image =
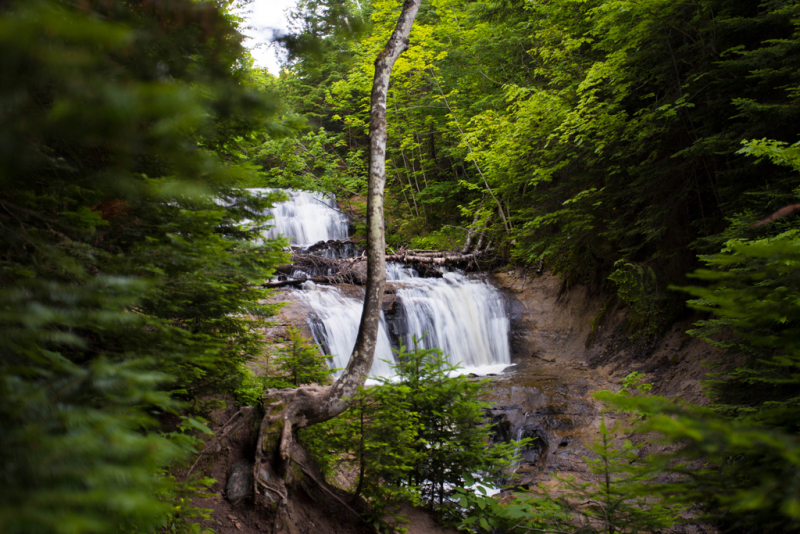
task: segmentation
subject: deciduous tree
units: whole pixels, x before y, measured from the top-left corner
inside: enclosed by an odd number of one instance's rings
[[[373,87],[371,98],[369,186],[367,201],[367,279],[363,312],[354,349],[346,368],[333,385],[325,388],[305,386],[291,391],[270,391],[264,401],[265,415],[260,425],[256,450],[254,499],[257,505],[267,508],[280,497],[278,509],[278,525],[289,532],[293,530],[290,505],[286,497],[286,483],[291,482],[292,462],[302,462],[304,454],[296,439],[296,430],[308,425],[325,421],[340,414],[347,408],[371,369],[377,338],[385,280],[385,235],[383,216],[383,200],[385,181],[385,152],[386,148],[387,94],[392,68],[400,54],[409,47],[408,36],[422,0],[406,0],[394,31],[376,60]],[[267,481],[263,473],[271,473]]]

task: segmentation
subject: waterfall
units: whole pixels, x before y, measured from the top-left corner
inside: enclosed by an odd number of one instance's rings
[[[400,318],[395,332],[406,347],[413,347],[413,337],[421,338],[427,331],[427,335],[421,343],[424,348],[440,348],[453,364],[464,366],[464,372],[487,373],[510,365],[509,330],[509,320],[506,315],[504,302],[501,293],[484,281],[452,272],[444,274],[442,278],[417,278],[403,279],[397,291]]]
[[[387,267],[387,280],[394,284],[397,299],[388,318],[382,314],[376,352],[371,375],[388,377],[392,375],[390,364],[394,360],[392,348],[402,345],[413,349],[413,338],[421,339],[422,348],[440,348],[452,363],[463,367],[462,372],[481,374],[496,372],[510,364],[509,323],[501,294],[485,281],[454,272],[444,272],[441,278],[421,278],[414,269],[403,265],[390,263]],[[310,253],[339,258],[358,254],[355,244],[319,243],[333,240],[340,241],[348,238],[349,222],[344,214],[335,209],[336,203],[319,193],[285,190],[290,197],[288,201],[275,205],[270,211],[275,224],[264,237],[286,236],[293,244],[307,246]],[[305,282],[303,291],[295,291],[296,299],[307,303],[315,312],[307,319],[315,340],[332,359],[331,366],[342,369],[346,366],[355,343],[363,302],[363,295],[359,298],[348,297],[338,288]],[[294,271],[291,276],[300,279],[308,278],[309,273]],[[276,191],[271,189],[250,189],[254,193]]]
[[[316,343],[322,346],[325,353],[332,356],[331,367],[343,370],[347,365],[356,340],[359,322],[362,312],[363,300],[347,297],[338,288],[330,286],[319,286],[310,281],[303,284],[303,290],[294,292],[298,300],[302,300],[313,308],[316,317],[310,317],[309,323]],[[371,376],[392,376],[392,371],[388,362],[394,362],[394,359],[387,331],[385,318],[382,313],[375,355],[371,372]],[[340,375],[342,371],[337,371],[336,376]]]
[[[349,221],[344,214],[336,209],[335,201],[331,198],[325,198],[321,193],[304,191],[288,190],[283,190],[289,197],[288,201],[276,204],[269,212],[273,217],[274,226],[266,232],[264,238],[274,238],[281,235],[289,239],[290,243],[298,245],[310,245],[323,241],[348,239]],[[276,189],[249,189],[253,194],[276,191]]]
[[[411,268],[399,263],[390,262],[386,264],[386,277],[387,281],[395,281],[408,280],[419,277],[415,269]]]
[[[393,374],[387,361],[394,361],[391,348],[402,343],[408,348],[413,348],[413,337],[421,338],[428,332],[422,343],[423,348],[440,347],[452,363],[464,366],[463,372],[482,374],[497,372],[510,364],[510,353],[508,341],[509,324],[501,294],[486,282],[456,273],[445,273],[442,278],[419,278],[413,269],[397,264],[388,264],[386,277],[397,284],[397,305],[389,320],[382,314],[377,348],[371,375],[388,377]],[[314,310],[314,317],[309,317],[309,323],[316,342],[333,358],[332,367],[341,368],[346,366],[354,345],[362,309],[363,298],[346,297],[337,287],[319,286],[307,281],[302,291],[296,291],[296,298],[305,302]]]

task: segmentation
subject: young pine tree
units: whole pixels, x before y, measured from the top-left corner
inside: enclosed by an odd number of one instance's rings
[[[315,345],[302,335],[302,331],[293,325],[287,328],[287,343],[277,351],[277,366],[282,375],[278,380],[282,380],[295,387],[305,384],[325,384],[329,382],[332,371],[327,363],[328,357],[320,353],[320,345]],[[275,383],[272,387],[279,387]]]
[[[576,532],[606,534],[635,534],[655,531],[672,526],[678,519],[677,509],[665,506],[660,500],[651,496],[648,486],[655,476],[651,469],[641,466],[636,450],[642,445],[635,446],[627,439],[620,448],[613,445],[613,435],[618,426],[608,429],[604,416],[599,427],[600,437],[589,447],[595,457],[586,459],[590,472],[599,478],[594,483],[577,483],[572,478],[562,479],[563,488],[567,491],[556,498],[568,514],[562,518],[563,526],[577,528]]]
[[[305,430],[303,436],[322,468],[330,473],[336,468],[350,468],[358,471],[355,493],[363,496],[372,506],[370,518],[380,523],[392,504],[405,500],[415,503],[423,502],[445,522],[461,522],[461,512],[457,507],[461,489],[474,484],[473,474],[486,479],[501,475],[504,468],[510,464],[518,443],[488,446],[490,429],[485,425],[483,409],[486,405],[477,399],[484,383],[450,375],[457,367],[449,363],[439,349],[415,349],[409,353],[402,347],[396,354],[395,377],[380,380],[381,384],[364,389],[351,409],[332,421]]]
[[[394,513],[393,507],[402,502],[419,503],[418,488],[409,483],[409,473],[421,458],[416,448],[419,438],[419,423],[408,402],[409,388],[388,382],[384,385],[361,388],[351,408],[340,416],[327,422],[304,429],[301,434],[301,438],[313,455],[318,465],[327,476],[343,472],[356,473],[356,478],[348,490],[352,491],[351,502],[361,497],[369,504],[363,515],[380,531],[394,532],[404,518]]]
[[[501,474],[516,450],[516,444],[497,444],[491,448],[487,446],[490,430],[485,424],[483,409],[489,405],[478,400],[479,394],[485,382],[472,381],[466,376],[451,376],[458,367],[450,363],[440,349],[419,349],[416,345],[413,352],[398,352],[395,381],[400,386],[407,387],[409,407],[419,418],[419,437],[415,448],[421,459],[410,473],[408,481],[419,488],[421,499],[446,522],[460,520],[460,514],[455,506],[457,489],[470,485],[468,479],[474,473],[490,479]]]
[[[586,459],[589,470],[597,479],[592,482],[578,482],[573,477],[563,478],[555,477],[561,483],[553,488],[541,487],[541,492],[515,494],[512,503],[500,504],[494,499],[463,490],[459,492],[462,505],[468,512],[460,527],[479,532],[495,532],[499,529],[508,534],[521,534],[531,532],[544,532],[582,534],[634,534],[656,532],[674,525],[679,519],[680,506],[666,504],[665,499],[657,497],[657,487],[653,486],[654,470],[642,465],[635,451],[638,447],[626,440],[620,448],[612,444],[615,427],[609,430],[603,417],[599,429],[601,436],[589,447],[595,457]]]

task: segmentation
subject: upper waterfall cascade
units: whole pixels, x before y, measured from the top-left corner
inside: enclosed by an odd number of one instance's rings
[[[320,193],[314,192],[290,190],[284,190],[290,200],[276,204],[269,212],[273,217],[273,227],[265,234],[265,238],[274,238],[281,235],[289,239],[290,243],[298,245],[311,245],[322,241],[347,239],[349,231],[349,221],[346,215],[336,209],[336,204],[334,198],[327,198]],[[275,189],[250,189],[251,193],[271,192]]]
[[[387,279],[394,287],[396,302],[386,314],[382,314],[377,346],[371,375],[391,377],[391,363],[395,361],[392,349],[402,345],[413,349],[414,338],[418,339],[422,348],[440,348],[452,363],[464,367],[463,371],[478,374],[496,372],[510,364],[509,323],[502,294],[483,279],[472,277],[456,272],[445,272],[441,278],[421,278],[415,270],[401,264],[390,263],[386,265]],[[342,369],[346,366],[356,339],[364,299],[345,295],[339,288],[306,282],[301,290],[294,290],[294,298],[307,304],[315,311],[308,321],[315,340],[332,359],[332,367]],[[312,244],[314,240],[347,239],[347,218],[333,209],[318,194],[290,191],[290,201],[274,207],[275,225],[274,231],[290,237],[298,244]]]

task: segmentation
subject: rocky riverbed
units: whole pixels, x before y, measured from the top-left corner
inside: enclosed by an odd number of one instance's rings
[[[581,370],[565,369],[540,361],[525,361],[517,364],[493,379],[482,397],[493,405],[487,412],[493,427],[495,441],[507,441],[531,438],[533,442],[521,451],[521,459],[514,469],[517,476],[513,481],[516,486],[527,487],[541,480],[543,476],[553,472],[570,473],[581,473],[585,471],[584,457],[588,452],[585,445],[591,441],[600,411],[590,393],[605,386],[604,381],[595,379]]]
[[[654,385],[653,393],[670,397],[680,397],[691,402],[704,402],[699,383],[706,373],[700,361],[715,356],[708,345],[685,334],[692,321],[677,324],[662,338],[643,344],[632,341],[624,326],[626,309],[612,307],[597,321],[602,302],[581,285],[564,291],[558,278],[547,273],[541,275],[511,270],[489,275],[488,280],[502,292],[510,327],[509,334],[512,365],[492,379],[483,398],[493,406],[486,414],[495,428],[495,439],[505,441],[527,437],[536,439],[522,454],[522,459],[517,468],[518,484],[530,486],[556,472],[578,474],[586,471],[584,458],[589,452],[587,447],[596,436],[603,408],[592,394],[605,389],[615,391],[620,388],[622,379],[633,371],[643,372]],[[286,324],[307,325],[314,312],[292,289],[280,291],[276,299],[287,302],[281,314],[281,320],[268,333],[279,339]],[[402,280],[388,283],[384,303],[390,330],[396,330],[397,291],[403,287]],[[353,298],[360,298],[364,288],[338,283],[341,294]],[[618,416],[610,412],[606,417],[612,421]]]
[[[534,488],[538,483],[554,484],[553,475],[573,476],[580,481],[592,481],[593,475],[587,470],[584,457],[591,456],[588,446],[597,435],[597,428],[603,415],[612,425],[617,415],[603,412],[603,406],[591,396],[601,389],[618,390],[623,377],[633,371],[643,372],[654,385],[653,393],[672,397],[677,396],[693,402],[703,401],[699,384],[705,373],[699,362],[715,356],[707,345],[684,334],[692,321],[677,324],[663,337],[644,346],[631,341],[624,328],[625,310],[612,307],[597,321],[602,302],[580,286],[565,291],[556,277],[549,274],[537,275],[514,270],[491,274],[489,281],[502,292],[508,321],[512,365],[492,378],[484,391],[486,401],[491,403],[486,417],[494,426],[494,439],[504,441],[526,437],[535,438],[522,453],[516,472],[515,486]],[[203,461],[208,473],[217,478],[216,494],[197,500],[196,504],[213,509],[212,519],[206,525],[223,534],[254,534],[267,528],[264,518],[246,503],[234,504],[223,498],[227,476],[234,465],[250,457],[248,450],[228,447],[226,454],[211,454]],[[362,526],[325,500],[311,487],[303,487],[293,499],[293,506],[305,532],[351,534],[362,532]],[[313,309],[289,289],[282,289],[275,300],[287,302],[279,317],[264,334],[274,341],[279,341],[288,325],[306,326]],[[422,511],[408,507],[403,511],[410,519],[409,534],[455,534],[450,530],[439,527]],[[383,309],[391,316],[397,306],[397,292],[403,286],[401,281],[389,285]],[[363,287],[338,285],[342,294],[356,299],[363,294]],[[703,525],[687,525],[671,531],[688,533],[713,532]],[[220,425],[232,415],[230,402],[228,408],[211,416]],[[652,446],[641,449],[642,455],[652,451]]]

